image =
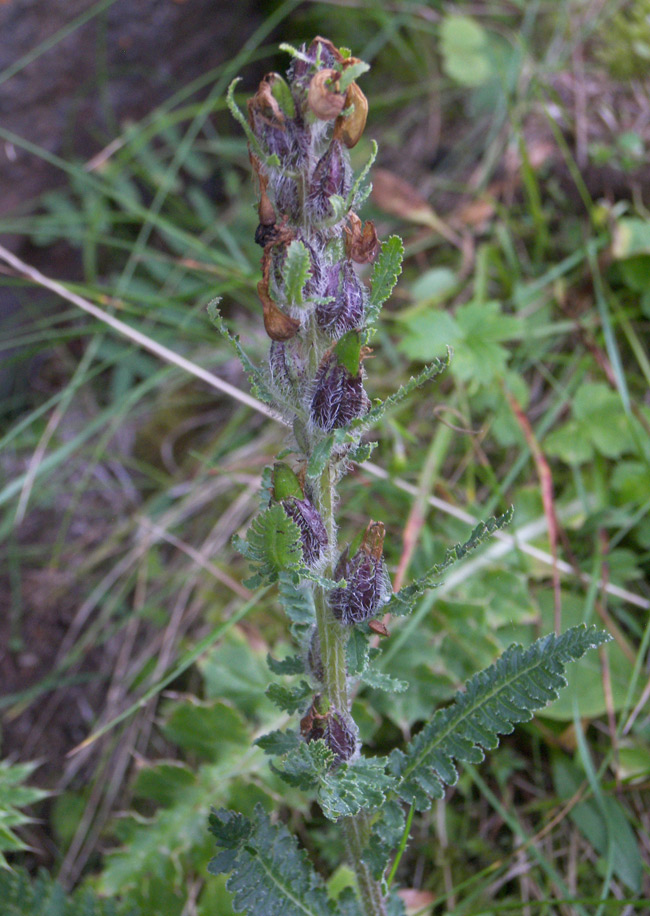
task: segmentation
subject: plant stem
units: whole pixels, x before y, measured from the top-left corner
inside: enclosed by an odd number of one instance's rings
[[[363,861],[362,854],[369,837],[369,826],[366,813],[362,812],[355,817],[346,818],[344,828],[350,857],[357,879],[360,900],[365,916],[387,916],[385,902],[380,883],[374,879],[367,864]]]
[[[325,590],[317,586],[315,598],[317,626],[327,695],[330,705],[343,712],[348,713],[349,703],[345,649],[347,638],[343,626],[333,615],[329,607]],[[363,852],[368,842],[370,831],[367,815],[363,810],[357,816],[346,818],[344,822],[344,830],[347,841],[349,857],[357,878],[359,894],[365,916],[387,916],[381,884],[374,879],[367,864],[363,860]],[[328,534],[330,559],[324,575],[332,578],[337,552],[334,514],[335,496],[335,471],[329,461],[320,479],[319,510]]]

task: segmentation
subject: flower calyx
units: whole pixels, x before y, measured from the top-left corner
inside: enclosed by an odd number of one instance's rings
[[[304,562],[310,568],[316,568],[322,561],[328,546],[328,538],[326,529],[320,514],[306,495],[300,478],[285,462],[275,462],[272,472],[272,496],[275,501],[280,502],[287,516],[293,520],[299,528]]]
[[[392,593],[392,588],[383,557],[383,546],[385,531],[383,523],[371,521],[366,528],[361,545],[355,553],[351,555],[349,546],[345,548],[339,559],[334,574],[336,579],[345,579],[346,587],[333,589],[329,594],[330,607],[334,616],[344,624],[351,625],[362,623],[375,617]]]
[[[332,707],[325,711],[321,711],[325,705],[322,697],[318,694],[314,699],[309,709],[300,722],[301,735],[307,743],[320,739],[325,741],[327,745],[334,754],[334,766],[350,760],[358,754],[358,737],[356,727],[348,715]]]
[[[315,426],[327,432],[344,426],[367,412],[371,404],[363,387],[361,363],[371,353],[370,349],[362,345],[362,331],[356,329],[344,334],[334,347],[327,351],[316,374],[310,406],[310,419]]]

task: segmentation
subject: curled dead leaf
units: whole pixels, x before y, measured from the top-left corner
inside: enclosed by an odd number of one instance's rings
[[[368,109],[368,101],[364,94],[357,84],[353,81],[348,88],[345,98],[345,109],[353,105],[354,109],[348,117],[343,118],[340,128],[340,136],[347,148],[352,148],[357,144],[363,133],[366,124]]]
[[[360,264],[373,262],[379,253],[380,244],[375,227],[372,221],[367,221],[362,225],[360,218],[351,210],[348,217],[350,225],[345,227],[345,246],[347,256],[355,262]]]
[[[253,127],[253,114],[256,112],[264,118],[268,123],[272,123],[276,126],[284,125],[285,117],[272,91],[273,83],[281,78],[279,74],[271,72],[265,75],[261,81],[255,95],[248,100],[249,119]]]
[[[331,87],[336,85],[340,74],[333,69],[325,68],[317,72],[310,81],[307,100],[309,107],[319,120],[332,120],[338,117],[345,106],[347,95],[338,92]]]
[[[266,282],[262,280],[257,285],[257,289],[263,308],[263,317],[266,333],[273,341],[286,341],[295,336],[300,327],[300,322],[283,312],[271,298]]]

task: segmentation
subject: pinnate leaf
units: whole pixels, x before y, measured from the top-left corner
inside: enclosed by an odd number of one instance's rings
[[[491,517],[487,521],[479,523],[472,532],[469,539],[463,544],[459,543],[448,549],[442,562],[433,566],[427,573],[393,595],[385,608],[386,613],[402,616],[411,612],[418,598],[426,591],[437,586],[440,575],[452,565],[462,559],[470,552],[478,547],[496,531],[500,530],[512,520],[513,512],[512,508],[499,517]]]
[[[231,873],[226,886],[234,896],[234,907],[250,916],[344,916],[360,916],[360,909],[348,894],[345,899],[345,911],[337,903],[328,899],[324,882],[309,863],[306,853],[299,849],[294,838],[283,824],[272,824],[261,806],[257,806],[250,820],[225,810],[214,811],[210,818],[210,829],[217,839],[219,851],[209,864],[211,874]]]
[[[375,321],[384,302],[389,298],[401,272],[404,253],[403,241],[397,236],[392,236],[382,244],[380,253],[374,265],[371,281],[371,290],[366,312],[366,322],[369,327]]]
[[[551,634],[538,640],[526,649],[514,644],[492,665],[471,678],[464,691],[457,694],[451,705],[436,712],[431,720],[409,744],[405,752],[393,751],[390,758],[390,770],[399,780],[396,794],[420,810],[427,810],[431,798],[442,798],[445,784],[454,785],[457,779],[456,762],[479,764],[484,758],[484,750],[498,747],[498,734],[510,734],[516,723],[529,721],[535,712],[557,698],[560,689],[566,685],[564,670],[567,663],[578,659],[590,649],[609,641],[610,635],[593,627],[577,626],[559,636]]]

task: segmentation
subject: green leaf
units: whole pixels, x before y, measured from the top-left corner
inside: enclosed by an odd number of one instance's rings
[[[2,902],[2,916],[138,916],[139,912],[136,908],[110,900],[102,899],[89,889],[80,890],[69,896],[64,893],[64,889],[42,869],[36,878],[32,878],[22,869],[1,868],[0,873],[0,898]]]
[[[395,786],[394,778],[386,773],[387,758],[361,758],[352,763],[342,763],[337,767],[321,775],[320,783],[317,790],[317,798],[325,816],[332,820],[336,820],[340,817],[354,816],[364,809],[381,808],[388,794]]]
[[[569,807],[569,816],[585,838],[600,856],[605,857],[609,852],[609,841],[611,841],[611,850],[613,871],[630,890],[637,895],[641,892],[643,865],[638,840],[622,806],[615,798],[605,796],[599,801],[593,798],[581,801]],[[568,801],[579,791],[582,781],[582,776],[578,769],[565,758],[561,757],[553,762],[553,778],[559,797]]]
[[[463,381],[474,380],[480,384],[488,384],[496,378],[505,375],[509,352],[501,345],[502,341],[518,338],[522,333],[522,323],[520,318],[502,314],[500,303],[474,301],[458,307],[454,317],[445,312],[433,308],[406,315],[403,321],[407,331],[398,348],[412,359],[428,360],[442,352],[446,343],[454,348],[453,374]]]
[[[338,90],[341,94],[345,92],[352,82],[356,81],[358,77],[370,70],[370,65],[362,61],[358,61],[358,62],[347,67],[343,72],[339,79]]]
[[[371,152],[367,162],[357,177],[347,197],[347,206],[348,210],[355,207],[359,207],[365,198],[365,194],[361,190],[362,185],[366,178],[376,158],[378,151],[378,146],[375,140],[371,140]]]
[[[287,248],[286,256],[282,268],[282,274],[284,282],[284,294],[288,303],[300,306],[303,302],[303,289],[311,274],[311,262],[309,252],[301,240],[294,239]]]
[[[362,428],[367,429],[379,422],[387,411],[401,403],[414,391],[444,372],[449,367],[453,353],[448,347],[446,357],[439,359],[435,359],[429,364],[415,377],[411,377],[407,383],[399,387],[399,389],[382,402],[374,406],[368,413],[354,421],[349,425],[348,429]]]
[[[383,804],[387,795],[396,785],[394,777],[386,773],[387,758],[361,758],[351,763],[341,763],[333,768],[334,755],[324,740],[316,740],[308,743],[302,742],[274,764],[273,768],[288,784],[306,791],[314,791],[325,816],[332,820],[347,816],[353,816],[363,809],[377,808]]]
[[[488,53],[487,36],[483,27],[470,17],[461,15],[447,15],[442,20],[440,27],[440,40],[444,69],[450,77],[465,86],[477,86],[487,81],[492,74],[492,67]]]
[[[454,288],[458,281],[455,273],[447,267],[436,267],[424,272],[411,284],[410,291],[411,296],[417,303],[428,302],[438,302],[445,298]]]
[[[30,823],[32,818],[22,813],[19,808],[31,805],[47,797],[50,793],[44,790],[24,785],[37,765],[33,763],[11,764],[7,761],[0,761],[0,870],[8,865],[2,853],[27,849],[26,845],[14,832],[14,828]]]
[[[273,825],[259,805],[250,820],[227,810],[214,811],[210,818],[210,830],[216,836],[219,853],[210,861],[209,870],[212,874],[231,873],[226,886],[234,895],[235,908],[251,916],[344,916],[338,904],[329,900],[324,882],[310,864],[305,852],[299,849],[295,839],[281,823]],[[361,916],[361,909],[352,905],[347,894],[345,916]]]
[[[640,255],[650,254],[650,221],[634,217],[626,217],[617,221],[614,230],[612,244],[612,255],[617,259],[624,259]]]
[[[409,687],[408,681],[396,678],[373,667],[369,667],[362,673],[361,678],[364,684],[374,689],[381,690],[392,694],[405,692]]]
[[[168,739],[182,748],[193,751],[206,759],[214,761],[221,757],[228,745],[248,745],[248,733],[238,712],[221,702],[192,700],[174,704],[171,714],[165,724],[163,730]]]
[[[385,613],[402,616],[410,613],[419,597],[426,591],[437,586],[440,575],[452,565],[462,559],[470,552],[477,548],[496,531],[506,526],[512,519],[514,512],[512,508],[499,517],[492,517],[476,526],[467,541],[463,545],[459,543],[448,549],[442,562],[433,566],[427,573],[393,595],[384,609]]]
[[[397,236],[392,236],[382,244],[380,253],[374,265],[371,280],[371,290],[366,310],[366,326],[372,325],[377,318],[382,305],[389,298],[401,272],[404,253],[403,241]]]
[[[261,372],[251,361],[242,347],[238,337],[231,335],[218,309],[219,298],[210,302],[207,307],[208,315],[212,323],[229,344],[237,356],[248,378],[253,395],[269,404],[273,404],[276,399],[268,387]]]
[[[297,748],[301,742],[301,740],[297,732],[290,731],[286,732],[276,730],[259,738],[254,742],[268,755],[281,756]]]
[[[292,714],[302,709],[306,706],[307,702],[313,695],[313,690],[310,684],[303,680],[297,686],[289,687],[275,683],[270,684],[265,693],[271,701],[282,710]]]
[[[585,652],[610,640],[609,634],[592,627],[573,627],[559,636],[551,634],[538,640],[526,650],[514,644],[491,666],[475,675],[467,684],[464,692],[458,693],[450,706],[435,713],[432,719],[409,744],[405,753],[393,751],[390,758],[390,769],[399,780],[397,792],[402,799],[415,805],[418,810],[427,810],[431,799],[444,797],[444,784],[454,785],[458,777],[455,762],[477,764],[484,759],[484,750],[498,747],[498,734],[510,734],[516,723],[529,721],[535,712],[557,697],[566,680],[564,670],[567,663],[581,658]]]
[[[279,583],[278,590],[281,603],[288,617],[294,624],[308,626],[315,622],[315,609],[312,589],[306,588],[299,588],[284,572],[279,575]]]
[[[267,653],[267,663],[272,673],[279,675],[294,675],[304,673],[305,668],[303,659],[299,656],[290,656],[281,660],[277,660]]]
[[[301,569],[303,560],[299,529],[295,522],[288,516],[281,504],[274,504],[256,516],[249,529],[245,541],[237,537],[233,538],[233,544],[250,562],[255,572],[254,583],[275,582],[282,571]]]

